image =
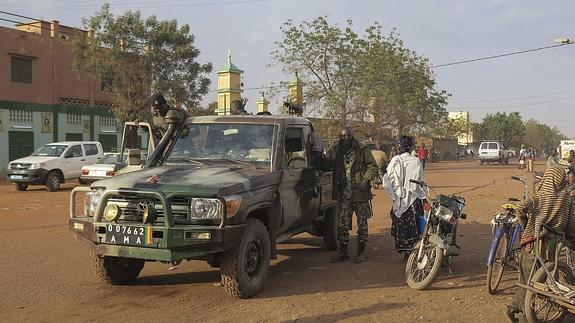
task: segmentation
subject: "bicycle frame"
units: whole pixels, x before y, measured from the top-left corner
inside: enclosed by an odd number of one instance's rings
[[[495,257],[497,246],[504,234],[509,234],[509,239],[507,245],[506,255],[512,255],[515,250],[515,244],[520,238],[522,231],[521,225],[517,224],[509,223],[500,223],[495,225],[496,226],[487,261],[488,266],[493,264]]]

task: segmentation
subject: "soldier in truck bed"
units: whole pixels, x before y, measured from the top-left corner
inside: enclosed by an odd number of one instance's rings
[[[372,215],[371,201],[372,197],[371,188],[371,182],[377,174],[377,165],[368,147],[364,144],[357,141],[353,136],[353,130],[349,127],[343,127],[340,132],[340,140],[329,149],[327,156],[333,171],[333,198],[338,202],[337,219],[339,249],[338,253],[330,262],[341,262],[349,259],[348,252],[349,235],[352,225],[352,214],[356,213],[358,228],[358,236],[357,255],[353,262],[358,263],[365,261],[365,250],[368,237],[368,225],[367,221]]]

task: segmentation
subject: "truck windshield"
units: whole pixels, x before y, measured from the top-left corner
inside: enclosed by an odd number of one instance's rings
[[[172,162],[184,160],[223,160],[240,162],[259,163],[270,163],[271,159],[273,134],[274,129],[273,125],[251,124],[222,124],[214,123],[212,124],[188,124],[179,138],[169,156],[166,162]]]
[[[36,156],[55,157],[60,157],[67,147],[66,145],[46,145],[41,147],[33,153],[32,152],[32,156]]]

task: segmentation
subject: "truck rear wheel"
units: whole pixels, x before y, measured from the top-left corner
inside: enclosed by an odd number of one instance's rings
[[[270,237],[266,227],[262,222],[251,217],[247,222],[247,227],[239,245],[227,251],[222,254],[220,271],[222,284],[227,292],[234,298],[251,298],[260,292],[263,288],[264,281],[268,275],[271,255],[271,246]]]
[[[325,247],[330,250],[338,250],[337,227],[337,208],[334,207],[325,211],[326,213],[324,218],[321,223],[321,231]]]
[[[97,255],[93,253],[91,255],[94,270],[99,279],[104,282],[115,285],[123,285],[131,282],[137,278],[144,266],[145,260]]]

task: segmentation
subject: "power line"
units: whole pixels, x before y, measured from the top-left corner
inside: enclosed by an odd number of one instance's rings
[[[572,41],[568,43],[564,43],[547,46],[524,50],[495,55],[491,56],[484,57],[466,60],[459,61],[448,63],[435,65],[431,65],[430,68],[434,68],[443,67],[462,64],[480,61],[498,58],[527,53],[532,52],[549,49],[562,46],[574,44]]]
[[[466,107],[466,109],[479,110],[499,109],[512,108],[523,107],[532,106],[551,103],[566,101],[570,100],[575,99],[575,96],[571,96],[569,97],[553,100],[544,101],[525,104],[509,105],[504,106],[484,107]]]
[[[503,102],[510,101],[517,101],[527,99],[537,98],[544,97],[573,92],[575,92],[575,89],[571,89],[573,90],[568,90],[543,94],[538,95],[521,97],[502,99],[477,100],[473,101],[455,101],[449,103],[456,104],[477,103]]]

